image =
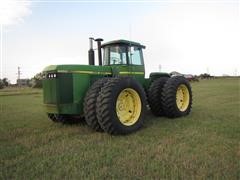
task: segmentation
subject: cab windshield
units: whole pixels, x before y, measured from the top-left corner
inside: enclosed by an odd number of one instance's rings
[[[136,65],[143,65],[143,59],[142,52],[140,47],[132,46],[120,45],[116,45],[114,46],[110,46],[104,47],[103,65],[125,65],[129,64]]]

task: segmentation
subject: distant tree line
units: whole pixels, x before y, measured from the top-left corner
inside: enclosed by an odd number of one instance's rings
[[[42,81],[44,76],[42,72],[38,73],[30,80],[31,87],[34,88],[42,88]]]
[[[10,83],[8,79],[6,78],[2,78],[4,79],[0,79],[0,89],[3,89],[4,87],[8,87]]]
[[[9,86],[15,87],[13,86],[22,86],[22,81],[24,81],[25,82],[23,86],[25,86],[26,88],[26,86],[34,88],[42,88],[43,73],[39,72],[41,73],[37,73],[33,78],[29,79],[22,79],[17,81],[17,84],[10,84],[10,81],[6,78],[0,79],[0,89],[2,89]]]
[[[202,79],[211,79],[215,77],[210,75],[211,74],[205,73],[204,74],[200,74],[199,77]]]
[[[43,73],[41,72],[39,73],[37,73],[33,78],[29,79],[24,79],[18,80],[17,85],[21,86],[23,86],[21,85],[26,86],[34,88],[42,88]]]

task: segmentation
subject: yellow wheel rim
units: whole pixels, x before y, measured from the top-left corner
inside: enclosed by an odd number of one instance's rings
[[[130,88],[125,88],[127,89],[122,90],[120,94],[118,96],[116,103],[116,112],[118,117],[120,121],[123,125],[130,126],[136,123],[138,120],[140,116],[142,107],[141,100],[139,95],[135,90]]]
[[[182,84],[178,87],[176,94],[176,103],[179,110],[183,112],[188,108],[190,100],[190,96],[189,91],[186,85]]]

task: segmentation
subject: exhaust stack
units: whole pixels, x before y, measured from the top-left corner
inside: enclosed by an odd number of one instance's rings
[[[93,42],[94,38],[90,37],[89,40],[89,48],[88,55],[89,65],[94,65],[95,63],[94,64],[95,60],[95,57],[93,47]]]
[[[98,54],[99,66],[102,66],[102,58],[101,45],[101,41],[103,41],[103,39],[99,38],[94,40],[97,42],[98,50]]]

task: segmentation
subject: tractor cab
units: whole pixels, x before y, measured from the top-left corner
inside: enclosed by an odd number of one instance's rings
[[[112,41],[104,44],[102,45],[103,51],[103,65],[133,65],[144,66],[143,56],[142,49],[146,48],[145,47],[145,46],[135,42],[123,40],[115,40],[117,41]]]
[[[101,45],[101,43],[102,39],[95,39],[98,43],[98,55],[99,65],[102,66],[107,66],[111,67],[112,71],[112,76],[131,76],[138,80],[142,82],[144,82],[144,78],[145,72],[143,54],[142,49],[145,49],[145,46],[140,44],[140,43],[135,42],[126,40],[116,40],[105,43]],[[91,58],[95,56],[90,54],[92,53],[90,52],[89,59],[89,64],[93,63],[94,66],[94,57],[93,59]],[[91,46],[92,42],[91,41],[94,39],[90,39],[90,50],[91,52]],[[103,59],[102,56],[102,51],[103,53]]]

